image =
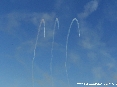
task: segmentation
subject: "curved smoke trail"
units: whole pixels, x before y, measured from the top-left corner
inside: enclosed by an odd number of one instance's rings
[[[53,34],[53,38],[51,51],[51,58],[50,65],[51,77],[52,75],[52,67],[53,55],[53,51],[54,39],[54,35],[55,31],[56,23],[58,24],[58,30],[59,28],[59,22],[58,18],[56,18],[54,26]],[[52,87],[53,87],[53,76],[52,78]]]
[[[68,46],[68,42],[70,31],[71,27],[74,21],[76,21],[78,26],[78,30],[79,28],[79,24],[77,19],[75,18],[74,18],[71,23],[68,31],[66,43],[66,58],[65,65],[67,78],[68,83],[69,87],[70,87],[69,79],[68,75],[67,64],[67,59],[68,53],[67,55],[68,48],[67,44]],[[79,31],[79,38],[80,36],[80,29]]]
[[[45,36],[45,22],[43,18],[40,23],[37,36],[35,45],[33,58],[32,63],[32,86],[34,87],[34,63],[35,55],[37,54],[35,54],[37,46],[38,38],[40,30],[42,23],[44,24],[44,38]]]

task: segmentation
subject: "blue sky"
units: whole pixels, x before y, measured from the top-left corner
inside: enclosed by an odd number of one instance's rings
[[[1,57],[0,64],[0,87],[86,87],[83,85],[79,85],[76,83],[104,83],[102,84],[109,83],[117,83],[117,67],[116,69],[117,63],[117,53],[116,55],[117,49],[117,33],[117,1],[115,0],[57,0],[15,0],[1,0],[0,5],[0,59]],[[70,29],[70,25],[74,17],[79,21],[79,29],[75,20]],[[45,39],[44,36],[44,24],[42,23],[40,28],[39,28],[42,18],[45,22]],[[67,38],[69,28],[70,30],[68,39],[67,50],[66,49]],[[56,20],[57,17],[59,21],[59,30],[58,27],[58,23]],[[38,29],[40,29],[39,36],[38,33]],[[65,68],[65,63],[68,65]],[[112,84],[107,86],[112,87]],[[79,31],[80,29],[80,38],[79,35]],[[38,40],[36,39],[38,34]],[[54,41],[52,40],[54,35]],[[33,73],[33,79],[32,76],[32,71]],[[65,72],[67,68],[67,73]],[[104,85],[101,86],[104,87]]]

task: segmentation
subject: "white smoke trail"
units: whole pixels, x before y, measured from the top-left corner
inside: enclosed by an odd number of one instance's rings
[[[35,45],[33,58],[32,63],[32,86],[34,87],[34,63],[35,55],[37,54],[35,54],[37,46],[38,38],[40,30],[42,23],[44,24],[44,38],[45,36],[45,22],[43,18],[40,23],[37,36]]]
[[[68,46],[68,42],[70,31],[71,27],[74,21],[76,21],[78,26],[78,30],[79,28],[79,24],[77,19],[75,18],[74,18],[71,23],[68,31],[66,43],[66,59],[65,63],[66,73],[67,77],[68,85],[70,87],[69,77],[68,77],[67,64],[67,59],[68,53],[67,55],[68,48],[67,44]],[[79,31],[79,38],[80,36],[80,29]]]
[[[53,87],[53,82],[52,71],[52,67],[53,55],[53,51],[54,39],[54,35],[55,31],[56,23],[58,24],[58,30],[59,28],[59,22],[58,18],[56,18],[54,26],[53,34],[53,38],[51,51],[51,55],[50,68],[52,80],[52,87]]]

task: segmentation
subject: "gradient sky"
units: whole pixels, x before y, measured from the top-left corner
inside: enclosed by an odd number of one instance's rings
[[[34,87],[52,87],[52,83],[54,87],[86,87],[83,85],[79,85],[76,83],[104,83],[102,84],[109,83],[116,83],[117,81],[117,39],[117,0],[1,0],[0,3],[0,87],[33,87],[32,80],[32,63],[34,55],[34,49],[35,51],[34,65],[33,73],[34,71]],[[79,25],[79,29],[77,27],[77,23],[78,22],[74,21],[71,27],[68,40],[67,51],[67,61],[66,60],[66,42],[69,28],[73,18],[77,18]],[[37,45],[35,50],[35,47],[39,26],[42,19],[46,20],[45,21],[45,39],[44,37],[43,29],[44,27],[43,22],[40,28],[41,29],[39,33]],[[58,25],[55,21],[57,17],[59,21],[59,29],[57,29]],[[53,33],[55,28],[54,37],[53,49],[52,51]],[[66,71],[65,62],[67,62],[67,74],[66,75]],[[107,86],[108,87],[112,87],[112,84]],[[54,27],[55,22],[57,27]],[[78,30],[79,31],[80,29],[80,38]],[[53,83],[51,82],[53,77]],[[101,87],[105,87],[103,84]],[[51,71],[50,67],[52,69],[52,73]],[[69,84],[67,83],[69,79]],[[52,67],[49,65],[52,64]],[[67,77],[68,73],[68,79]],[[52,57],[52,62],[51,60]],[[101,86],[96,86],[99,87]]]

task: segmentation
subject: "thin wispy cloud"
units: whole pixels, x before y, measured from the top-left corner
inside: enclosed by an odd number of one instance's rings
[[[89,15],[93,14],[93,12],[95,12],[98,8],[99,4],[98,0],[93,0],[89,2],[84,6],[84,11],[78,14],[78,18],[80,19],[81,38],[82,38],[80,42],[79,42],[81,47],[83,47],[83,49],[88,50],[85,54],[86,56],[86,60],[87,58],[89,62],[90,60],[90,65],[94,65],[92,66],[90,66],[91,72],[88,72],[93,74],[91,75],[95,78],[92,80],[97,81],[101,81],[106,79],[103,79],[107,77],[112,79],[108,80],[108,81],[112,81],[114,80],[113,75],[109,75],[107,74],[109,73],[113,74],[116,72],[116,68],[115,68],[116,66],[115,61],[116,61],[112,54],[109,51],[106,46],[107,43],[102,41],[102,36],[100,36],[100,33],[103,34],[102,30],[104,30],[103,20],[102,22],[98,21],[97,22],[96,26],[92,26],[94,25],[88,22],[86,18],[90,17]],[[111,72],[114,70],[115,70],[115,72]],[[107,11],[110,12],[112,11]],[[112,15],[110,17],[110,15],[109,13],[110,18]],[[107,72],[108,72],[108,73],[104,73]],[[98,31],[100,32],[97,32]]]
[[[78,14],[78,17],[81,19],[83,19],[87,17],[92,13],[97,10],[98,6],[98,0],[93,0],[89,2],[84,6],[84,11],[82,13]]]

